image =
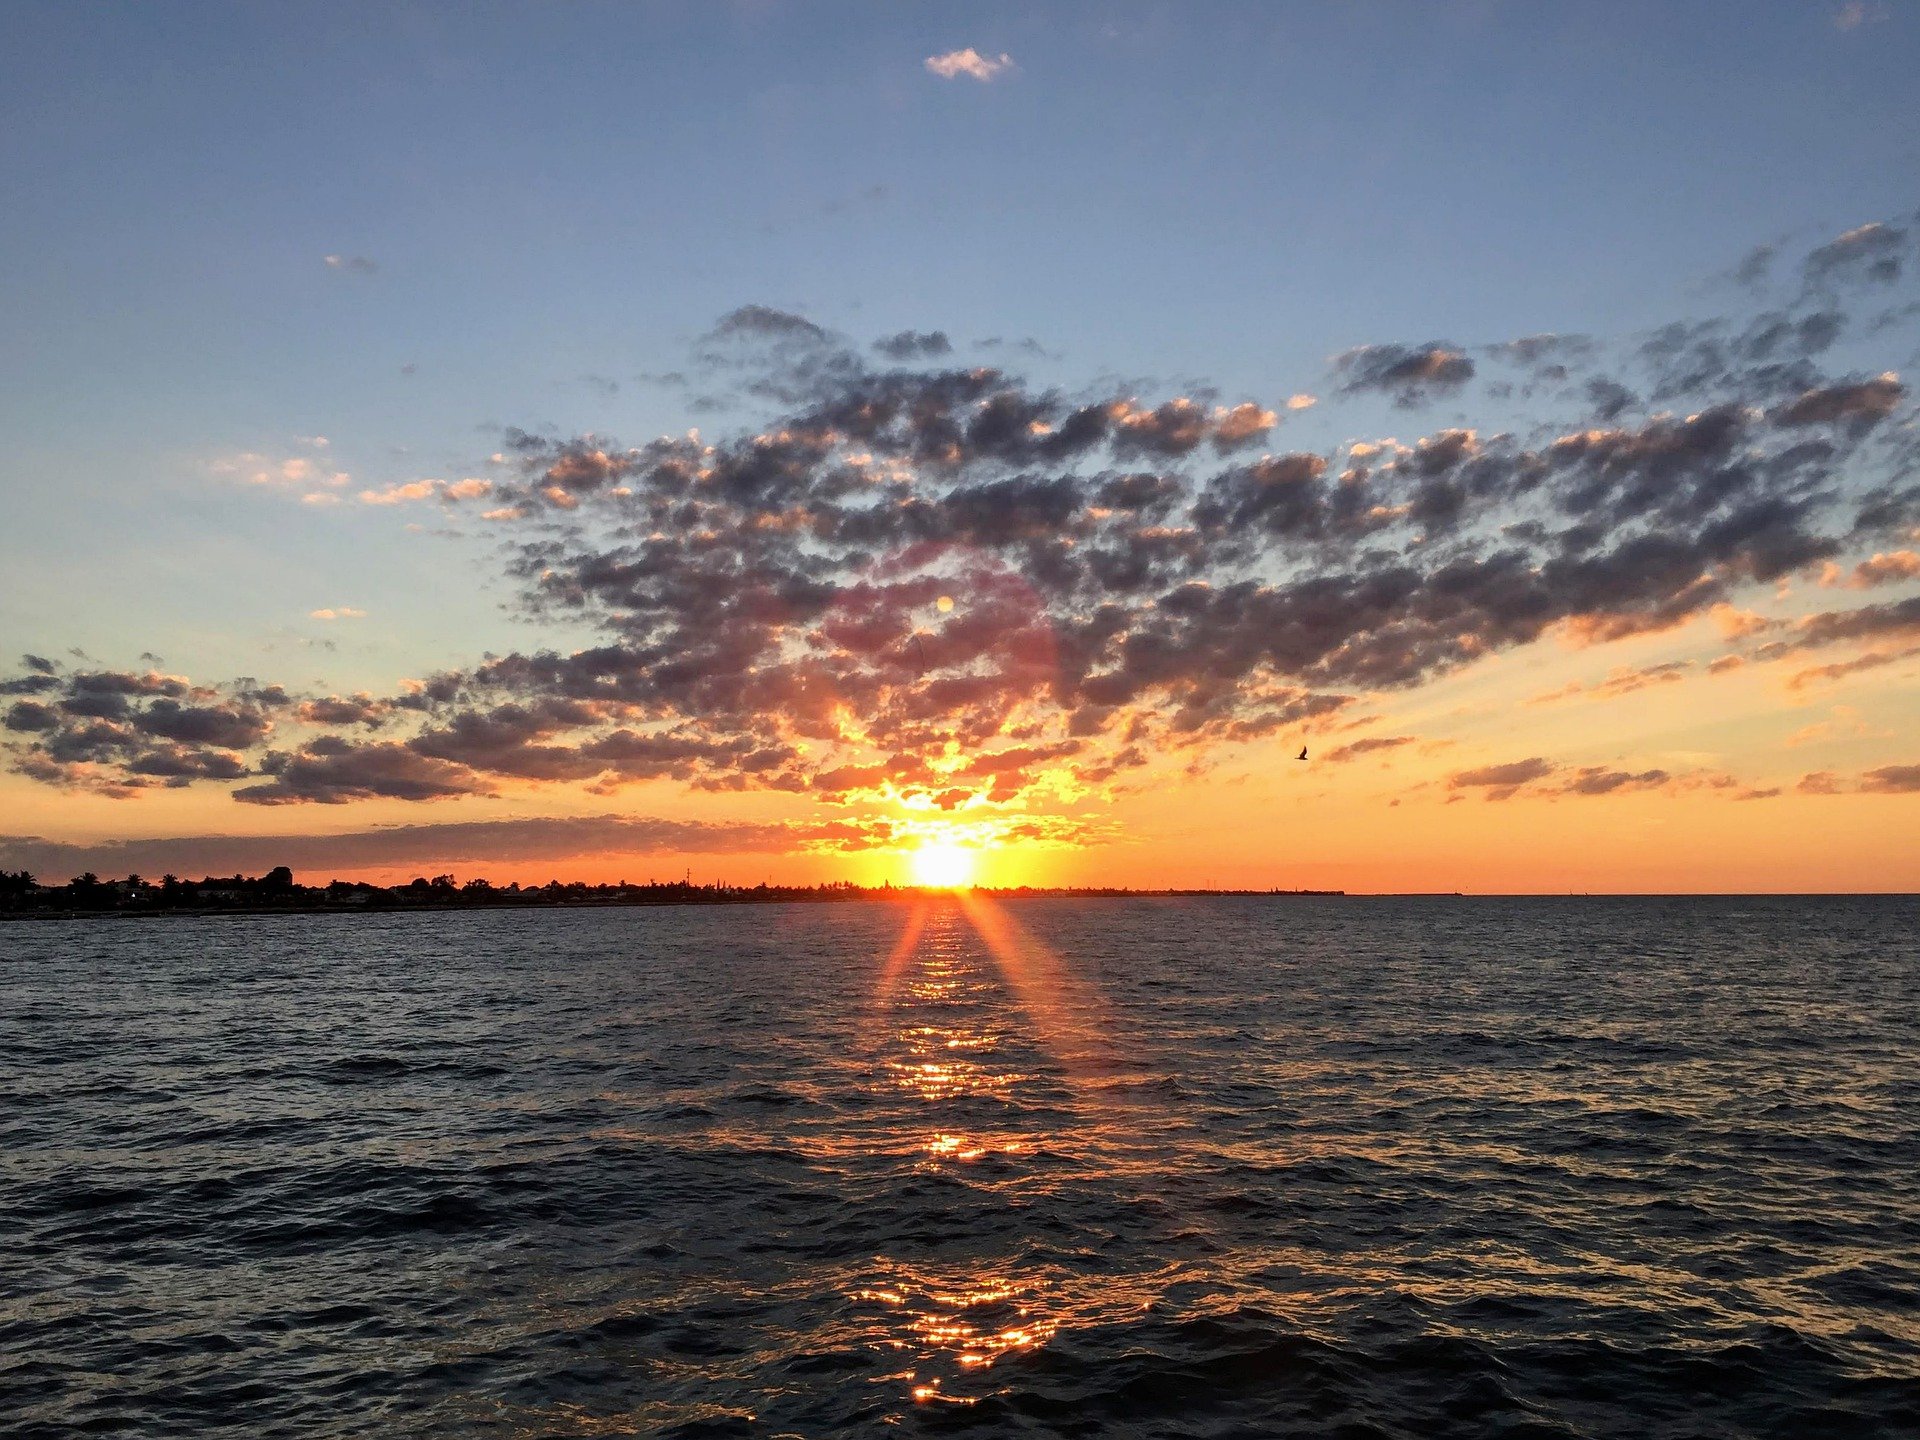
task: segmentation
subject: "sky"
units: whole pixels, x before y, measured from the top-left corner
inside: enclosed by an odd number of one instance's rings
[[[41,875],[263,872],[326,878],[905,880],[928,846],[964,849],[982,882],[1473,891],[1910,890],[1920,886],[1920,90],[1920,6],[1901,4],[831,5],[764,3],[525,6],[10,5],[0,26],[0,287],[0,864]]]

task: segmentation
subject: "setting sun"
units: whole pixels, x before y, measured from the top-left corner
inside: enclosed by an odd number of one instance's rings
[[[914,883],[931,888],[962,888],[973,882],[978,852],[952,841],[928,841],[911,853],[910,860]]]

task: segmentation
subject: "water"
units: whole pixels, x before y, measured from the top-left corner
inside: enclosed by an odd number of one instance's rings
[[[38,923],[0,926],[0,1432],[10,1435],[865,1435],[881,1431],[1154,1436],[1910,1436],[1920,1397],[1920,904],[1912,900],[1212,900],[567,911]]]

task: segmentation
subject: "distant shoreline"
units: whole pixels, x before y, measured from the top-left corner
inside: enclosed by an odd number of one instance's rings
[[[437,913],[476,910],[534,910],[687,907],[739,905],[886,903],[956,897],[960,891],[937,887],[772,887],[671,886],[629,887],[624,893],[550,896],[540,889],[468,897],[458,891],[415,898],[384,895],[377,899],[342,900],[314,890],[312,900],[278,899],[210,905],[121,903],[96,907],[39,907],[0,911],[0,921],[219,917],[265,915],[329,915]],[[966,892],[993,900],[1071,899],[1280,898],[1346,898],[1344,890],[1296,889],[1135,889],[1115,887],[966,887]]]

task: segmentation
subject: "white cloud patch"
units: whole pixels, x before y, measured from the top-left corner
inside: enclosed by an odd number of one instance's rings
[[[347,606],[318,608],[310,612],[310,618],[323,621],[347,620],[365,618],[367,613],[364,609]]]
[[[982,83],[990,82],[1015,68],[1013,58],[1005,52],[996,57],[983,56],[971,47],[925,58],[924,65],[929,72],[941,78],[950,80],[964,76]]]

